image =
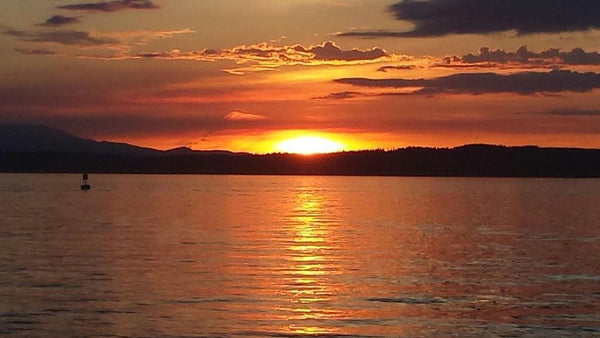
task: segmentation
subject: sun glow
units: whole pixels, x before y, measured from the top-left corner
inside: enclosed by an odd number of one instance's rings
[[[282,141],[275,145],[277,152],[302,154],[303,155],[308,155],[320,153],[328,153],[340,151],[344,149],[344,145],[338,142],[318,136],[300,136]]]
[[[314,130],[278,130],[254,133],[247,132],[228,135],[214,135],[194,148],[198,150],[205,149],[225,149],[240,152],[247,152],[257,154],[281,153],[310,154],[375,149],[384,145],[390,148],[404,144],[395,138],[390,139],[388,134],[375,134],[359,133],[348,131],[335,131],[337,132]]]

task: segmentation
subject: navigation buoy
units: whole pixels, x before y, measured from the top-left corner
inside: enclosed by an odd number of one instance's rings
[[[82,176],[82,182],[81,187],[80,185],[81,190],[90,190],[91,187],[90,186],[87,181],[88,179],[88,174],[86,173],[85,172]]]

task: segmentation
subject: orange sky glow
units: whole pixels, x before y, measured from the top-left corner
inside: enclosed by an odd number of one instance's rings
[[[34,0],[1,2],[0,11],[0,56],[4,62],[0,70],[0,123],[34,123],[60,128],[82,137],[123,142],[162,149],[184,146],[199,150],[219,149],[255,153],[288,152],[311,153],[418,146],[449,147],[472,143],[600,148],[600,53],[600,27],[597,22],[549,22],[541,18],[536,28],[520,22],[533,13],[515,13],[511,22],[491,22],[485,25],[456,18],[428,22],[410,10],[410,6],[432,6],[431,15],[445,17],[435,9],[453,5],[439,0],[418,2],[395,0],[284,1],[274,0],[243,1],[149,0],[123,1]],[[561,12],[576,14],[579,9],[556,2]],[[498,11],[510,10],[497,3]]]

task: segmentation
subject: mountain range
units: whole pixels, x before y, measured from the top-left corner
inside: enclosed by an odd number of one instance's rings
[[[494,145],[474,144],[451,148],[433,148],[411,147],[387,151],[381,150],[370,150],[311,155],[277,154],[258,155],[217,150],[213,151],[198,151],[183,147],[164,151],[127,144],[80,138],[65,131],[42,125],[6,125],[0,125],[0,172],[34,172],[67,173],[73,172],[108,173],[210,174],[344,175],[429,176],[483,176],[506,177],[600,177],[600,149],[560,148],[542,148],[535,146],[510,147]]]

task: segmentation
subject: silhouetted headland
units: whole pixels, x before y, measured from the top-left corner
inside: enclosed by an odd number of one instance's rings
[[[471,176],[494,177],[600,177],[600,149],[559,148],[542,148],[535,146],[510,147],[480,144],[467,145],[454,148],[433,148],[411,147],[388,151],[380,150],[371,150],[312,155],[280,154],[257,155],[224,151],[195,151],[185,147],[164,151],[121,143],[103,142],[79,138],[61,130],[39,125],[0,125],[0,172],[49,173],[135,173],[158,174],[253,174],[276,175],[361,175],[394,176]]]

